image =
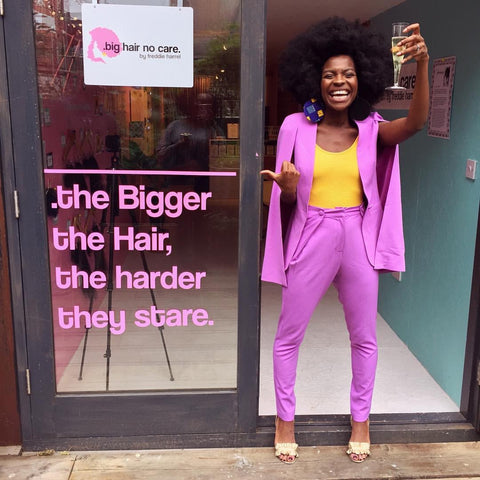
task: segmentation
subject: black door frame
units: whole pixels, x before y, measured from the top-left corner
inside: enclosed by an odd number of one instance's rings
[[[462,400],[460,410],[476,429],[480,434],[480,207],[477,222],[477,232],[472,280],[469,316],[465,356],[465,364],[462,388]]]
[[[56,394],[52,345],[50,281],[38,281],[49,277],[48,240],[45,219],[42,146],[40,131],[32,5],[31,0],[19,0],[6,5],[4,48],[9,75],[0,91],[12,104],[0,112],[1,127],[8,126],[13,136],[10,140],[11,152],[1,152],[11,162],[5,162],[4,175],[13,182],[6,186],[6,208],[13,212],[13,191],[19,192],[20,218],[9,215],[10,247],[14,312],[24,447],[28,449],[48,448],[137,448],[181,446],[221,446],[238,442],[239,436],[254,434],[257,424],[258,384],[259,357],[249,354],[259,346],[259,257],[255,254],[260,236],[261,182],[258,174],[262,163],[263,146],[265,57],[265,0],[241,0],[241,83],[241,118],[240,133],[241,152],[238,317],[238,352],[237,389],[214,392],[172,393],[161,395],[155,393],[91,395]],[[131,422],[135,427],[125,423],[126,412],[136,412]],[[2,127],[2,141],[7,137]]]
[[[20,202],[16,202],[18,190],[15,163],[15,159],[21,154],[22,142],[14,141],[13,130],[18,131],[18,137],[26,134],[22,120],[26,115],[25,106],[31,98],[28,92],[36,87],[32,82],[35,78],[34,74],[22,60],[31,54],[26,42],[18,41],[16,54],[7,43],[8,36],[17,28],[21,29],[15,34],[15,38],[25,38],[22,34],[25,30],[15,16],[10,17],[10,11],[15,8],[14,3],[5,4],[4,13],[9,16],[6,22],[4,16],[1,20],[0,44],[0,62],[2,63],[0,83],[0,141],[5,212],[5,218],[7,229],[8,254],[11,284],[12,311],[14,322],[14,334],[21,426],[23,438],[29,438],[32,434],[32,429],[30,409],[30,399],[27,393],[28,387],[27,371],[28,367],[28,359],[26,345],[26,302],[24,302],[22,259],[20,244],[20,236],[21,222],[17,217],[19,213]],[[33,116],[36,111],[36,98],[34,98],[33,110],[28,113]],[[16,77],[18,68],[23,68],[22,77]],[[34,136],[30,144],[31,149],[35,148],[36,139]],[[23,151],[27,146],[27,142],[23,142]],[[17,82],[16,78],[22,78],[22,82]],[[31,154],[26,156],[31,159]]]
[[[0,223],[0,281],[2,285],[2,291],[0,301],[2,311],[0,325],[2,340],[2,363],[5,367],[2,373],[2,382],[7,382],[10,387],[9,392],[4,397],[2,404],[4,411],[1,417],[0,434],[0,442],[21,443],[21,433],[16,364],[22,364],[23,360],[21,353],[16,363],[13,329],[12,295],[21,293],[21,289],[16,289],[13,293],[10,287],[10,269],[12,265],[18,265],[18,249],[7,247],[12,241],[15,246],[16,230],[7,228],[7,215],[11,225],[15,212],[14,200],[15,180],[12,174],[13,164],[9,95],[5,45],[4,19],[0,16],[0,130],[1,134],[0,141],[0,192],[0,214],[1,218]]]

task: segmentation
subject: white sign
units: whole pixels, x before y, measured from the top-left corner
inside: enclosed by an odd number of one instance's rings
[[[386,90],[382,99],[375,106],[376,109],[405,110],[409,109],[410,102],[413,97],[413,91],[416,79],[416,62],[412,62],[403,65],[401,69],[399,85],[405,88],[405,90]],[[393,73],[392,75],[392,84],[393,82]]]
[[[456,57],[447,57],[447,58],[434,59],[433,66],[431,88],[431,96],[428,123],[428,136],[450,139],[450,123],[454,78]]]
[[[188,7],[174,7],[127,5],[90,4],[82,3],[84,82],[89,85],[172,87],[193,87],[193,9]]]

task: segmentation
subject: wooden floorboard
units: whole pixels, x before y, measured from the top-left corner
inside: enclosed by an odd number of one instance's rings
[[[30,452],[19,456],[0,456],[0,479],[29,480],[160,480],[236,480],[263,479],[267,480],[362,479],[480,479],[480,443],[372,445],[372,456],[364,463],[359,465],[351,462],[345,454],[343,447],[301,447],[299,460],[293,465],[284,465],[273,457],[273,448],[211,449],[81,452],[57,452],[50,456],[39,456]]]
[[[76,459],[73,455],[65,456],[57,454],[52,456],[14,456],[10,455],[6,456],[0,456],[0,479],[25,480],[69,480]]]

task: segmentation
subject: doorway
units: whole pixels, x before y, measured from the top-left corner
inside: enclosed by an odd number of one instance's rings
[[[434,415],[441,413],[457,415],[461,411],[459,381],[454,389],[445,387],[446,380],[430,367],[436,360],[445,359],[445,350],[436,349],[431,333],[435,331],[435,315],[421,318],[402,313],[410,307],[395,301],[399,291],[405,292],[412,269],[407,272],[403,285],[389,275],[382,276],[382,285],[388,294],[388,307],[397,302],[395,322],[391,322],[391,315],[378,316],[380,353],[378,374],[373,407],[373,413],[392,415],[423,412]],[[331,290],[310,324],[301,353],[299,383],[297,393],[301,415],[322,415],[347,414],[349,378],[348,352],[344,351],[338,359],[340,346],[345,346],[346,334],[343,317],[335,292]],[[280,303],[280,294],[274,285],[262,285],[262,349],[260,403],[260,413],[266,415],[275,415],[273,392],[271,351]],[[279,93],[276,77],[278,50],[271,49],[267,58],[267,82],[271,79],[267,103],[268,111],[272,113],[267,131],[276,131],[284,116],[300,109],[283,92]],[[359,2],[350,2],[343,13],[336,4],[335,11],[321,11],[322,18],[333,14],[350,16],[350,6],[355,12],[350,19],[358,18],[368,23],[376,23],[375,28],[388,30],[392,16],[409,15],[409,4],[402,10],[381,2],[369,12],[354,10],[365,7]],[[269,31],[275,32],[281,17],[288,17],[291,6],[285,5],[281,15],[278,8],[280,3],[273,0],[268,3]],[[458,380],[458,357],[465,342],[463,331],[459,328],[453,341],[442,338],[444,349],[447,344],[455,356]],[[405,210],[414,217],[416,196],[416,189],[422,190],[413,174],[409,172],[413,180],[407,195]],[[419,167],[414,161],[419,150],[417,145],[405,151],[406,171]],[[426,351],[430,364],[425,363],[434,374],[429,373],[411,352],[410,345],[417,355],[420,349]],[[305,29],[308,25],[299,26],[300,20],[291,27],[292,35],[281,34],[284,40]],[[412,241],[422,225],[411,222],[408,241]],[[424,323],[428,325],[430,337],[424,331],[415,339],[415,325],[419,326],[418,333]],[[403,332],[402,325],[408,325],[410,335],[404,343],[401,339]],[[405,112],[384,112],[387,119],[402,116]],[[407,378],[416,387],[403,388]],[[294,8],[297,14],[303,10],[304,4],[299,4]],[[420,290],[415,300],[420,304],[423,300]],[[437,298],[434,309],[442,310]],[[428,34],[428,20],[424,20],[424,27]],[[443,384],[445,390],[435,381],[434,376]],[[429,282],[431,290],[435,289],[435,282]],[[455,318],[463,328],[465,322]],[[309,17],[309,24],[314,23],[316,19]],[[428,256],[430,264],[436,263]],[[317,368],[311,368],[312,361]],[[390,312],[385,306],[382,310]],[[324,377],[330,380],[323,382]]]

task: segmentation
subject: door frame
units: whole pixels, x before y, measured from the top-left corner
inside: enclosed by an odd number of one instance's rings
[[[9,191],[9,198],[13,200],[12,191],[12,177],[5,175],[5,179],[0,177],[0,283],[2,287],[0,294],[0,311],[2,312],[0,320],[0,362],[3,366],[0,376],[0,383],[12,387],[5,390],[0,401],[0,445],[17,445],[21,443],[21,437],[20,418],[18,406],[18,395],[15,360],[13,323],[12,298],[10,288],[5,287],[10,285],[9,252],[7,241],[6,205],[11,213],[11,204],[3,193]],[[0,141],[0,174],[11,169],[11,162],[7,162],[11,157],[11,131],[7,73],[5,55],[4,19],[0,17],[0,98],[4,101],[0,102],[0,131],[5,132]],[[6,184],[4,189],[4,180]]]
[[[11,152],[5,152],[5,177],[13,182],[6,186],[7,209],[13,213],[13,190],[19,193],[20,218],[8,215],[10,257],[21,415],[24,448],[33,450],[45,448],[127,448],[224,446],[256,431],[258,406],[259,342],[259,254],[252,254],[259,249],[261,206],[261,180],[259,174],[263,156],[265,53],[265,26],[266,0],[241,0],[241,115],[240,128],[240,168],[238,327],[237,389],[214,392],[170,393],[87,394],[56,394],[55,385],[50,282],[38,279],[49,278],[48,241],[44,195],[43,161],[35,52],[35,37],[31,0],[19,0],[6,9],[5,24],[5,49],[9,75],[3,90],[8,89],[4,98],[10,98],[11,109],[0,113],[3,126],[11,120]],[[125,416],[128,412],[132,416],[130,433],[126,432]],[[8,143],[2,127],[2,145]],[[108,407],[115,404],[114,411]],[[186,429],[180,432],[179,425]]]
[[[460,410],[476,429],[480,434],[480,207],[479,210],[477,224],[477,232],[474,257],[474,262],[472,278],[470,304],[466,344],[463,382],[462,385],[462,398]]]
[[[15,55],[8,48],[7,39],[12,29],[21,28],[16,20],[12,18],[13,23],[6,21],[4,16],[1,21],[0,48],[0,61],[2,65],[0,72],[0,99],[0,145],[1,153],[0,157],[3,188],[8,257],[10,276],[11,306],[14,325],[14,342],[17,378],[18,400],[22,439],[28,438],[32,431],[30,409],[30,400],[27,394],[27,381],[28,359],[26,347],[25,306],[23,294],[22,258],[20,244],[20,222],[17,215],[20,204],[16,204],[17,182],[15,166],[18,144],[14,146],[13,129],[19,127],[19,119],[14,120],[13,113],[16,108],[21,108],[18,95],[26,95],[28,90],[32,89],[31,77],[24,76],[21,83],[21,87],[13,80],[16,70],[21,67],[21,59],[28,54],[25,48],[27,42],[20,42]],[[4,14],[10,16],[10,7],[6,6]],[[35,139],[32,139],[32,148]],[[25,112],[21,110],[18,114]]]

